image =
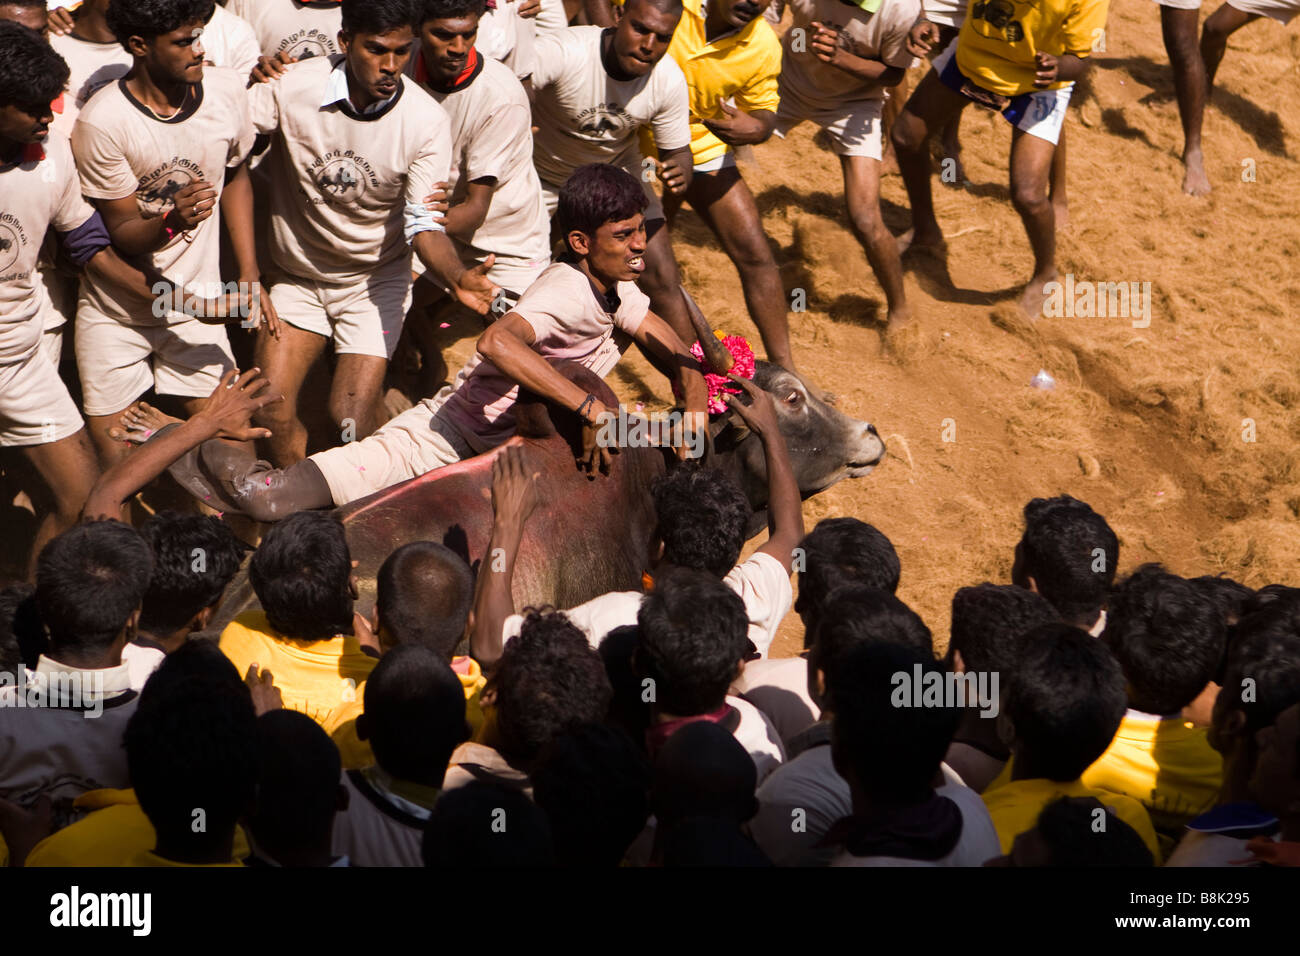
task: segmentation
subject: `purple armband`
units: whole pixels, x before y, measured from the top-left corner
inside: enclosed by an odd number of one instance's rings
[[[104,248],[111,246],[111,239],[100,214],[96,211],[81,225],[69,231],[58,233],[63,248],[72,262],[82,267]]]

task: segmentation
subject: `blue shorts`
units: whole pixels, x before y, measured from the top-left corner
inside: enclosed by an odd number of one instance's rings
[[[1004,118],[1019,130],[1055,145],[1058,141],[1074,83],[1070,82],[1058,89],[1037,90],[1011,97],[1009,101],[1000,111]],[[963,87],[974,83],[959,70],[955,54],[957,42],[953,41],[932,63],[941,82],[955,92],[962,93]]]

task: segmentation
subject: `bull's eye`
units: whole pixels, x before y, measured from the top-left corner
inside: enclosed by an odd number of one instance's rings
[[[785,402],[789,405],[793,406],[798,404],[802,396],[797,390],[792,390],[785,399]]]

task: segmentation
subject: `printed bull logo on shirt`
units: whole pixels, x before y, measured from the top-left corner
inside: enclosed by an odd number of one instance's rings
[[[376,184],[374,174],[369,162],[351,150],[328,153],[314,161],[309,172],[323,198],[311,200],[315,202],[329,202],[337,204],[348,204],[356,202],[365,193],[367,186]]]
[[[1016,7],[1008,0],[978,0],[972,8],[971,15],[976,19],[982,19],[996,29],[1003,31],[1008,42],[1014,43],[1024,39],[1024,30],[1020,21],[1014,19]]]
[[[293,60],[297,61],[319,56],[326,56],[339,52],[331,38],[324,32],[318,29],[311,28],[299,31],[283,39],[278,48],[278,52],[284,52]]]
[[[140,179],[136,195],[140,209],[148,216],[161,216],[174,207],[174,197],[176,193],[195,182],[203,179],[202,171],[198,164],[185,158],[175,157]]]
[[[23,243],[20,233],[7,220],[11,218],[8,214],[0,214],[0,275],[4,274],[9,267],[16,261]]]
[[[577,128],[584,137],[603,140],[620,138],[622,133],[635,125],[632,119],[620,103],[600,103],[594,107],[583,110],[578,116]]]

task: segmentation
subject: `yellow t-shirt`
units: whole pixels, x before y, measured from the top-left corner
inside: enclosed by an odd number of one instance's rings
[[[133,790],[101,789],[82,793],[74,802],[74,806],[94,812],[42,840],[29,854],[25,863],[26,867],[115,867],[133,865],[136,859],[152,850],[156,843],[155,831],[140,806]],[[246,858],[251,851],[242,827],[236,827],[233,854],[236,861]]]
[[[321,725],[339,747],[344,769],[358,769],[375,763],[370,748],[356,737],[355,721],[362,711],[364,683],[378,661],[364,653],[355,636],[340,636],[329,640],[306,642],[286,638],[273,630],[263,611],[242,613],[224,629],[218,645],[243,676],[254,661],[271,672],[274,684],[281,692],[284,707],[307,715]]]
[[[466,698],[466,719],[470,726],[472,736],[479,732],[485,721],[480,701],[481,693],[486,684],[486,679],[478,662],[467,656],[453,658],[450,665],[460,680]]]
[[[1146,807],[1156,828],[1170,834],[1166,839],[1162,833],[1162,846],[1171,851],[1183,827],[1192,819],[1214,806],[1222,783],[1222,757],[1209,745],[1206,729],[1196,727],[1179,717],[1165,719],[1128,712],[1125,716],[1109,748],[1080,778],[1085,785],[1136,799]]]
[[[1003,95],[1012,96],[1035,91],[1035,54],[1040,51],[1056,56],[1064,54],[1087,57],[1104,34],[1109,0],[970,0],[967,15],[959,34],[956,59],[961,72],[981,87]],[[1065,82],[1056,82],[1050,89],[1063,87]]]
[[[668,51],[685,75],[688,86],[692,158],[696,166],[721,157],[731,148],[711,133],[700,120],[722,118],[718,100],[732,98],[736,107],[746,112],[764,110],[775,112],[780,102],[778,88],[782,62],[781,42],[765,19],[759,16],[740,30],[721,37],[710,43],[707,39],[702,0],[684,0],[682,16],[675,31]],[[656,155],[652,130],[643,126],[641,133],[642,152],[646,155]]]
[[[1009,854],[1017,836],[1034,828],[1043,809],[1061,797],[1095,797],[1104,805],[1113,809],[1119,818],[1134,828],[1153,855],[1158,865],[1162,858],[1155,832],[1146,809],[1137,801],[1124,796],[1088,787],[1079,780],[1063,783],[1040,778],[1013,780],[1000,787],[985,791],[983,798],[998,835],[1003,854]]]

